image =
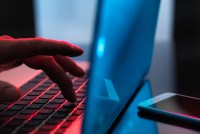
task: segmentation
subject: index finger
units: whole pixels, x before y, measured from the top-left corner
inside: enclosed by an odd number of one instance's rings
[[[1,49],[2,51],[1,56],[2,54],[2,59],[8,60],[12,60],[18,58],[26,58],[38,55],[53,55],[57,54],[69,56],[78,56],[82,54],[83,52],[83,50],[79,47],[65,41],[60,41],[47,39],[39,38],[23,38],[21,39],[3,40],[1,44]]]
[[[27,59],[24,60],[24,63],[30,67],[36,69],[41,69],[47,74],[50,79],[58,85],[60,89],[63,94],[64,97],[69,101],[74,102],[76,99],[76,95],[74,89],[73,91],[73,86],[71,80],[66,74],[62,67],[61,67],[56,63],[52,57],[48,56],[39,56],[35,57]]]

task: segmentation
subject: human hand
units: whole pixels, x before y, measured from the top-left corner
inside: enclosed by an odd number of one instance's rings
[[[11,69],[24,64],[31,68],[36,69],[40,69],[44,71],[52,81],[56,83],[65,97],[69,101],[75,101],[76,97],[70,78],[66,75],[66,71],[75,76],[80,77],[84,75],[83,69],[78,66],[75,62],[68,57],[68,56],[72,57],[81,55],[84,51],[82,49],[67,42],[40,38],[30,38],[14,39],[9,36],[0,36],[0,72]],[[17,100],[20,96],[19,89],[10,84],[6,82],[0,81],[0,101],[2,102],[9,101],[13,101]]]

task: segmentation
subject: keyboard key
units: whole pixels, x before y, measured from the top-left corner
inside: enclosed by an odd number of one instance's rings
[[[69,114],[67,113],[61,112],[57,112],[53,114],[52,117],[53,118],[63,118],[63,119],[67,117]]]
[[[36,88],[32,91],[41,92],[42,92],[46,90],[46,87],[40,87],[40,86]]]
[[[25,109],[21,111],[20,110],[20,114],[32,114],[36,112],[38,110],[36,109]]]
[[[49,83],[43,83],[39,86],[42,87],[43,87],[47,88],[51,86],[53,84]]]
[[[55,83],[51,80],[49,79],[44,82],[46,83],[52,84]]]
[[[79,116],[75,116],[74,115],[70,116],[67,120],[68,122],[72,122],[76,120],[78,117]]]
[[[30,104],[30,105],[26,107],[29,109],[39,109],[44,105],[42,104]]]
[[[13,133],[11,132],[15,130],[15,127],[3,127],[1,128],[0,129],[0,133],[3,134],[8,134]]]
[[[57,85],[53,87],[49,90],[60,91],[60,89]]]
[[[11,102],[0,102],[0,106],[1,104],[8,105],[12,104],[12,102]]]
[[[80,78],[75,81],[77,82],[81,82],[82,83],[86,81],[88,79],[86,78]]]
[[[37,96],[23,96],[25,97],[21,98],[21,100],[26,100],[30,101],[35,99]]]
[[[36,100],[32,103],[39,104],[44,104],[48,102],[50,100],[48,99],[38,99]]]
[[[38,129],[36,133],[33,134],[51,134],[51,131],[49,130],[43,130],[39,129],[39,131]]]
[[[4,104],[0,104],[0,111],[2,111],[9,105]]]
[[[74,103],[68,102],[64,104],[63,107],[67,107],[72,108],[76,107],[78,104],[77,102]]]
[[[76,90],[81,86],[78,85],[73,85],[73,89]]]
[[[30,101],[24,100],[19,100],[14,104],[19,105],[26,105],[30,103]]]
[[[29,96],[38,96],[42,93],[41,92],[37,92],[33,91],[27,94]]]
[[[45,124],[43,125],[38,129],[43,130],[53,130],[56,126],[57,125],[49,124]]]
[[[44,107],[47,108],[52,109],[56,109],[61,105],[59,104],[50,104],[52,103],[48,104]]]
[[[46,92],[45,93],[45,94],[56,95],[59,91],[54,90],[50,90]]]
[[[6,124],[6,128],[8,126],[12,127],[16,127],[22,124],[24,122],[22,121],[16,120],[12,120]]]
[[[36,126],[40,125],[43,121],[44,120],[31,120],[29,121],[24,125],[29,126]]]
[[[44,120],[50,116],[47,114],[37,114],[31,119],[34,120]]]
[[[0,116],[0,125],[1,125],[5,122],[11,118],[7,116]]]
[[[61,126],[61,128],[67,128],[73,123],[69,122],[64,122]]]
[[[47,120],[46,123],[49,124],[58,124],[63,121],[61,120],[63,119],[56,118],[51,118]]]
[[[82,85],[79,83],[73,83],[73,87],[74,86],[80,87]]]
[[[39,99],[50,99],[55,95],[49,95],[45,94],[41,96],[40,95]]]
[[[79,111],[80,110],[84,110],[85,108],[86,107],[82,104],[78,106]]]
[[[56,96],[57,99],[65,99],[63,95],[62,94],[58,94],[60,95]]]
[[[39,79],[35,79],[28,82],[30,83],[34,83],[37,84],[41,82],[43,79],[43,78]]]
[[[78,92],[76,95],[77,97],[84,98],[87,96],[85,95],[87,94]]]
[[[78,116],[82,114],[83,112],[83,110],[75,110],[72,114],[76,116]]]
[[[34,130],[35,128],[31,126],[25,126],[21,128],[17,131],[17,133],[22,134],[30,132]]]
[[[52,109],[43,109],[39,110],[39,113],[44,114],[50,114],[54,112],[54,110]]]
[[[58,129],[55,133],[56,134],[63,134],[65,132],[66,128],[62,128]]]
[[[76,102],[81,102],[84,98],[78,98],[77,97]]]
[[[73,109],[67,107],[63,107],[59,109],[58,112],[70,113]]]
[[[19,114],[13,117],[15,118],[12,119],[17,120],[25,120],[29,118],[31,116],[29,115],[23,114]]]
[[[14,105],[7,109],[8,110],[16,110],[17,111],[22,109],[26,106],[22,105]]]
[[[86,89],[82,88],[77,92],[80,93],[86,93],[88,91]]]
[[[80,85],[79,86],[83,84],[84,81],[80,81],[76,80],[73,84],[74,85],[78,85],[76,86]]]
[[[31,89],[37,85],[37,83],[27,82],[29,83],[27,83],[24,85],[20,87],[22,95],[23,95],[27,92],[31,90],[29,89]]]
[[[67,100],[65,99],[55,99],[50,102],[50,103],[61,104]]]
[[[13,116],[19,111],[2,111],[0,114],[0,116]]]
[[[43,72],[42,72],[37,76],[36,75],[35,79],[42,78],[44,78],[48,76]]]

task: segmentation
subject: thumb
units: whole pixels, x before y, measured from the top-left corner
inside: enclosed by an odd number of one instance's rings
[[[9,83],[2,81],[0,81],[0,102],[13,102],[20,98],[20,94],[19,89]]]

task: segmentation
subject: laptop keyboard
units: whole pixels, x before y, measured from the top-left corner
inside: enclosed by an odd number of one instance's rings
[[[73,87],[76,93],[77,97],[76,102],[71,103],[66,100],[63,96],[58,86],[51,81],[46,75],[45,73],[41,73],[21,87],[22,93],[22,97],[14,103],[0,103],[0,133],[51,133],[62,133],[78,118],[83,114],[86,96],[87,83],[88,79],[86,75],[80,78],[75,77],[71,76],[70,77],[73,83]]]

